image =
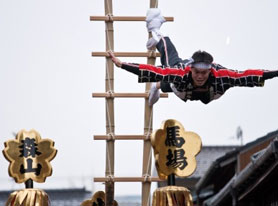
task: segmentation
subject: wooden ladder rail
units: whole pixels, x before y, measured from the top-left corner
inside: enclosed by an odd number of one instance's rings
[[[146,17],[144,16],[145,17],[124,16],[115,16],[107,15],[105,16],[92,16],[90,17],[90,21],[104,21],[108,22],[117,21],[145,21]],[[164,17],[166,21],[173,21],[174,18],[172,17]]]
[[[114,107],[114,98],[105,98],[106,106],[106,134],[114,134],[115,130]],[[114,141],[106,141],[106,160],[105,175],[106,177],[110,176],[114,176]],[[111,58],[106,58],[107,67],[107,71],[105,73],[105,92],[114,92],[114,72],[113,68],[114,66]],[[114,51],[114,33],[113,22],[107,20],[106,25],[106,51],[110,50]],[[105,181],[105,205],[109,206],[113,206],[114,196],[114,181]],[[105,15],[112,15],[113,13],[112,0],[104,0],[105,4]]]
[[[143,161],[142,176],[149,177],[151,176],[151,164],[152,160],[151,153],[152,147],[151,142],[149,137],[148,139],[144,140],[143,153]],[[145,99],[145,108],[144,117],[145,121],[144,122],[144,134],[145,134],[149,136],[152,131],[153,127],[153,108],[148,106],[148,99]],[[142,190],[141,194],[142,194],[141,200],[142,202],[142,206],[149,206],[150,204],[151,182],[145,181],[143,182],[142,183]],[[152,56],[148,56],[147,59],[147,64],[155,65],[155,63],[156,57]],[[150,8],[156,8],[158,4],[158,0],[150,0]],[[146,83],[145,90],[146,92],[150,90],[151,85],[150,83]],[[152,37],[151,33],[149,33],[148,38]],[[155,49],[151,52],[155,54]]]
[[[150,89],[150,83],[147,83],[145,89],[145,93],[114,93],[114,78],[113,63],[111,58],[106,58],[107,67],[105,87],[106,93],[93,93],[92,97],[104,97],[106,105],[106,131],[107,135],[103,135],[95,136],[95,139],[106,139],[106,159],[105,178],[95,178],[94,182],[105,182],[105,188],[106,196],[105,201],[107,206],[112,206],[114,198],[114,182],[142,182],[142,206],[148,206],[150,202],[149,194],[150,195],[151,182],[160,180],[156,177],[150,177],[151,173],[151,145],[149,136],[152,129],[152,108],[148,106],[148,92]],[[111,136],[115,131],[114,108],[114,98],[121,98],[119,97],[128,98],[138,98],[142,97],[145,98],[145,112],[144,131],[145,135],[116,135],[112,137]],[[126,139],[140,139],[144,140],[143,157],[143,162],[142,177],[114,177],[114,140],[123,140]],[[105,21],[106,27],[106,51],[110,50],[114,51],[114,34],[113,21],[145,21],[145,17],[133,17],[113,16],[112,0],[104,0],[105,6],[105,16],[91,16],[90,21]],[[148,57],[147,64],[154,64],[156,58],[161,55],[153,50],[146,52],[115,52],[115,56],[122,57],[122,56],[129,57]],[[92,52],[92,56],[99,56],[108,57],[107,52]],[[150,8],[154,8],[157,4],[157,0],[150,0]],[[166,21],[173,21],[173,17],[165,17]],[[168,97],[168,94],[161,94],[160,97]],[[149,38],[152,36],[149,33]]]

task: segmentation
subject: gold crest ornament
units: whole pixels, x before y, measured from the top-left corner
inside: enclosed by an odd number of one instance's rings
[[[45,182],[46,177],[51,176],[52,172],[52,168],[50,162],[56,155],[57,151],[54,147],[54,142],[49,139],[41,139],[40,135],[37,131],[33,130],[27,131],[22,129],[16,136],[16,140],[9,140],[5,142],[5,148],[3,151],[5,158],[10,162],[9,169],[9,175],[14,178],[17,183],[22,183],[31,180],[41,183],[41,182]]]
[[[156,165],[158,174],[161,179],[167,179],[167,176],[174,174],[181,177],[186,177],[191,175],[195,170],[197,165],[196,160],[196,155],[200,152],[202,145],[199,135],[193,132],[186,131],[181,123],[174,119],[170,119],[163,122],[161,128],[152,133],[151,140],[152,145],[154,149],[154,153],[156,161]]]
[[[192,197],[189,190],[188,189],[184,187],[172,186],[165,186],[167,187],[157,188],[153,194],[153,198],[152,205],[155,206],[159,205],[160,206],[193,206],[193,202]]]
[[[81,206],[105,206],[105,192],[101,191],[96,192],[94,195],[93,195],[91,200],[86,200],[83,202],[82,202]],[[118,206],[118,204],[114,199],[113,206]]]
[[[50,206],[50,201],[48,195],[43,190],[37,189],[26,189],[22,190],[16,191],[10,194],[9,198],[6,203],[6,206]]]

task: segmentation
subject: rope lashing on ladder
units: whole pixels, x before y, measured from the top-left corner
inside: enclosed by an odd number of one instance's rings
[[[108,90],[110,91],[107,91],[108,97],[109,98],[114,98],[114,92],[112,90]]]
[[[113,22],[114,20],[113,19],[113,15],[109,13],[109,14],[106,15],[108,18],[107,22]]]
[[[108,133],[108,135],[107,133],[108,137],[107,141],[114,141],[115,139],[115,135],[112,133]]]
[[[144,141],[146,141],[150,140],[151,134],[150,132],[147,132],[145,135]]]
[[[114,176],[112,175],[107,175],[106,178],[107,178],[106,182],[114,182]]]
[[[146,184],[146,182],[150,183],[151,181],[151,176],[148,174],[143,174],[143,178],[144,178],[143,182],[145,182]]]
[[[156,51],[154,50],[149,50],[148,53],[148,58],[156,58]]]

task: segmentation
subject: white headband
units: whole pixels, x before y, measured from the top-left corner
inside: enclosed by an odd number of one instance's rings
[[[195,63],[192,63],[192,67],[196,68],[197,69],[210,69],[212,67],[211,64],[210,64],[203,62],[199,62]]]

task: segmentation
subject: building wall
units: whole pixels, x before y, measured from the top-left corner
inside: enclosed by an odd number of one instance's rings
[[[199,178],[203,176],[213,162],[214,161],[218,158],[233,150],[239,146],[203,146],[202,150],[201,151],[197,156],[196,161],[197,159],[197,166],[196,171],[189,177],[194,178]]]
[[[242,171],[250,162],[251,160],[251,156],[256,153],[266,148],[273,139],[269,139],[263,142],[258,144],[259,145],[255,145],[251,148],[248,148],[248,150],[242,151],[239,153],[238,160],[238,172]]]
[[[176,177],[176,185],[181,186],[183,186],[194,192],[195,186],[198,181],[206,172],[212,163],[218,158],[233,150],[239,146],[203,146],[200,153],[198,154],[196,158],[197,162],[197,167],[194,173],[190,176],[186,178],[180,178]],[[167,185],[167,181],[163,181],[165,182],[158,182],[158,187],[162,187]],[[154,176],[157,175],[156,170],[153,172]]]

